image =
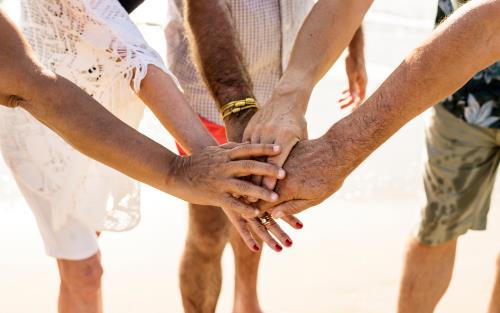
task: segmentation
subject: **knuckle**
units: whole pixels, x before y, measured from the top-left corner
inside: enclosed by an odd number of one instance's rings
[[[239,191],[239,193],[243,192],[247,192],[249,188],[248,184],[242,181],[239,180],[235,182],[236,189],[237,188]],[[240,202],[238,201],[237,201],[238,203]]]
[[[249,160],[245,160],[241,162],[241,165],[243,169],[249,170],[253,169],[256,165],[255,161]]]
[[[19,106],[23,103],[24,100],[17,96],[14,95],[7,97],[6,104],[6,106],[11,108],[15,108]]]

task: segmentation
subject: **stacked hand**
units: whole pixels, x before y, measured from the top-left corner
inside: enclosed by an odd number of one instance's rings
[[[334,152],[324,139],[307,141],[307,124],[304,116],[311,91],[276,89],[267,104],[251,117],[241,137],[242,130],[240,126],[228,127],[228,134],[230,139],[255,144],[275,144],[281,146],[281,152],[273,156],[267,156],[267,162],[280,168],[284,166],[287,173],[287,178],[278,181],[276,177],[265,175],[253,176],[252,181],[255,185],[261,185],[270,190],[274,190],[279,196],[279,200],[270,202],[266,200],[262,201],[257,204],[262,214],[271,213],[274,218],[283,220],[296,229],[301,229],[304,225],[293,215],[320,203],[339,189],[348,170],[337,164],[326,166],[332,160]],[[238,212],[225,209],[226,213],[250,249],[255,250],[256,243],[251,231],[275,250],[280,251],[277,247],[277,242],[272,235],[285,246],[291,246],[291,240],[273,218],[267,226],[263,226],[256,217],[241,216]],[[339,102],[342,108],[350,107],[357,108],[365,98],[367,79],[363,56],[349,54],[346,60],[346,69],[349,85]],[[262,198],[255,196],[249,196],[246,203],[253,203]]]
[[[273,191],[240,179],[239,178],[251,175],[264,175],[283,180],[286,171],[279,167],[268,163],[251,160],[258,157],[270,157],[278,155],[282,149],[276,145],[258,145],[229,143],[225,145],[208,147],[200,152],[188,157],[178,158],[176,163],[173,167],[169,176],[172,181],[166,184],[172,186],[172,194],[189,202],[195,204],[218,206],[237,213],[246,217],[254,217],[260,214],[258,210],[245,202],[233,197],[232,194],[238,194],[244,196],[257,198],[266,201],[273,202],[278,199],[278,195]]]

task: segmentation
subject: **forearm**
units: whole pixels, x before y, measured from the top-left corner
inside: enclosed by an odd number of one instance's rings
[[[362,26],[361,25],[355,33],[348,46],[349,54],[353,54],[357,55],[363,52],[364,50],[364,34]]]
[[[217,143],[200,121],[197,114],[187,102],[183,94],[178,88],[170,76],[162,70],[154,66],[150,65],[146,76],[141,83],[141,88],[138,94],[141,98],[152,111],[162,124],[183,148],[187,153],[194,153],[199,151],[208,146],[217,145]]]
[[[481,1],[477,0],[463,7],[434,31],[430,38],[412,52],[371,97],[356,111],[333,126],[324,138],[334,149],[334,145],[346,147],[346,152],[351,163],[345,170],[349,173],[372,152],[409,121],[459,88],[478,71],[500,59],[500,12],[500,0]]]
[[[177,159],[175,155],[162,146],[141,134],[118,119],[83,91],[66,79],[53,75],[39,80],[37,84],[33,85],[30,94],[26,95],[25,100],[18,103],[36,118],[56,132],[70,144],[86,155],[120,171],[129,176],[171,194],[171,187],[168,183],[174,180],[170,175]]]
[[[365,14],[374,0],[355,0],[351,1],[335,0],[321,0],[316,3],[300,30],[294,45],[288,66],[278,86],[284,92],[296,90],[306,94],[311,93],[315,85],[326,73],[331,67],[351,41],[354,35],[359,28]]]
[[[224,1],[188,0],[186,6],[187,27],[189,31],[191,48],[194,55],[194,60],[208,87],[219,107],[221,107],[229,102],[254,97],[252,90],[252,85],[250,77],[246,69],[240,49],[239,44],[231,19],[229,12]],[[228,128],[238,128],[242,134],[244,128],[256,110],[250,109],[232,115],[224,120]]]

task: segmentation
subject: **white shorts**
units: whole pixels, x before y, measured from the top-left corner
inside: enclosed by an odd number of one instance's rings
[[[73,260],[81,260],[89,258],[99,251],[97,232],[70,216],[66,221],[64,225],[56,230],[53,226],[50,206],[48,201],[44,199],[38,194],[32,191],[21,182],[17,180],[17,184],[33,213],[37,222],[40,233],[42,237],[47,255],[58,259]]]

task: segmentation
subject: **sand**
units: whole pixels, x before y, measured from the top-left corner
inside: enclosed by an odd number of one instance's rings
[[[341,191],[316,208],[301,215],[306,227],[301,231],[290,231],[295,243],[293,248],[279,254],[266,250],[263,257],[259,289],[264,310],[269,313],[382,313],[394,311],[405,243],[416,222],[423,199],[420,173],[423,156],[423,127],[426,119],[423,115],[411,123],[381,148],[350,177]],[[104,233],[101,242],[105,270],[104,291],[106,312],[135,313],[182,312],[178,288],[177,270],[185,236],[187,211],[183,202],[144,186],[143,191],[143,221],[134,231],[121,234]],[[0,166],[0,280],[0,313],[56,312],[58,277],[54,260],[45,256],[34,219],[2,162]],[[401,60],[432,29],[435,1],[416,1],[378,0],[367,18],[367,58],[371,92]],[[466,234],[460,242],[454,278],[449,290],[438,309],[438,313],[456,313],[485,312],[494,270],[500,232],[498,198],[495,192],[488,232]],[[346,83],[343,65],[340,61],[319,85],[311,101],[308,116],[311,137],[319,136],[344,114],[338,108],[335,100]],[[134,16],[149,41],[158,49],[163,51],[161,26],[150,25],[163,22],[164,0],[148,0],[147,5]],[[224,283],[217,313],[231,312],[233,273],[232,255],[229,248],[224,255]],[[148,111],[141,128],[144,133],[172,149],[173,141]]]

